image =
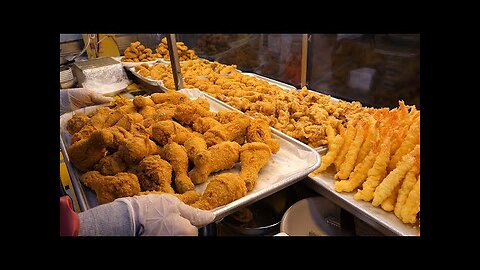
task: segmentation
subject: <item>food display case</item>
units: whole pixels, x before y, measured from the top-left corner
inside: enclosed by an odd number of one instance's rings
[[[315,152],[319,154],[318,163],[313,156],[309,158],[303,174],[297,171],[293,171],[253,195],[215,210],[220,219],[299,181],[311,190],[323,196],[384,235],[420,236],[419,188],[420,184],[420,133],[419,34],[176,34],[175,38],[180,56],[177,60],[180,77],[176,78],[169,59],[165,57],[153,63],[124,67],[132,77],[161,91],[177,90],[198,93],[209,100],[211,105],[242,112],[254,119],[261,119],[269,124],[277,139],[285,140],[282,144],[292,155],[292,168],[300,168],[290,146],[299,151]],[[154,50],[159,48],[166,34],[137,35],[136,39]],[[371,188],[370,199],[358,199],[355,194]],[[88,208],[96,204],[92,198],[82,203]],[[61,135],[66,157],[67,136]],[[176,80],[182,80],[183,90],[177,89]],[[167,70],[170,74],[154,75],[159,70]],[[155,70],[155,65],[163,65],[161,69]],[[83,188],[80,193],[88,194]]]

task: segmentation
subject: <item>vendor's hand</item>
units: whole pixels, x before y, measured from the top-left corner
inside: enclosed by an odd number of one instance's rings
[[[73,88],[69,89],[60,90],[60,115],[67,112],[76,110],[84,107],[89,106],[100,104],[107,103],[113,100],[113,98],[104,96],[92,90],[84,88]]]
[[[174,196],[167,194],[151,194],[147,195],[137,196],[117,199],[116,201],[122,201],[131,205],[133,210],[137,235],[144,236],[198,236],[198,231],[197,227],[202,227],[214,221],[215,216],[212,212],[198,209],[187,205]]]

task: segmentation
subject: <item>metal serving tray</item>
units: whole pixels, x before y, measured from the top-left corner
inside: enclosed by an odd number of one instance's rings
[[[333,173],[328,171],[314,176],[309,175],[306,182],[307,185],[314,190],[332,201],[349,212],[367,223],[379,231],[387,235],[414,236],[420,236],[420,229],[411,225],[404,223],[391,212],[387,212],[380,208],[372,205],[371,202],[358,201],[353,198],[354,192],[348,193],[339,193],[334,190],[335,181],[333,177]]]
[[[243,197],[228,204],[211,210],[216,214],[216,221],[234,212],[243,207],[253,203],[295,183],[304,178],[320,165],[320,156],[314,149],[272,128],[272,136],[280,141],[280,149],[260,172],[255,188]],[[81,211],[94,207],[99,204],[95,195],[90,189],[84,187],[79,180],[80,175],[71,163],[66,150],[70,144],[70,136],[66,128],[67,121],[76,113],[82,112],[89,113],[101,106],[92,106],[69,113],[65,114],[60,117],[60,137],[61,149],[64,156],[71,179],[74,190],[76,192]],[[187,95],[192,99],[200,97],[205,97],[209,102],[211,111],[228,110],[232,110],[231,106],[226,106],[214,99],[210,98],[202,92],[196,89],[182,89],[181,92]],[[240,165],[238,162],[233,169],[217,172],[208,179],[217,174],[231,172],[239,173]],[[196,186],[196,191],[202,194],[209,180],[207,182]]]

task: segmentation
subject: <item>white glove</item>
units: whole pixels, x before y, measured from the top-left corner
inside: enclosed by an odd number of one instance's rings
[[[121,201],[132,206],[131,210],[135,221],[135,227],[136,235],[145,236],[198,236],[198,231],[197,227],[201,227],[213,222],[215,216],[212,212],[198,209],[187,205],[174,196],[169,194],[150,194],[148,195],[120,198],[115,201]]]
[[[73,88],[69,89],[60,90],[60,114],[79,109],[88,106],[100,104],[107,103],[113,100],[113,98],[104,96],[92,90],[84,88]]]

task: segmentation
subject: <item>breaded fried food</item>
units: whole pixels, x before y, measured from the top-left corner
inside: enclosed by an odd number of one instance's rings
[[[267,164],[270,159],[272,155],[270,148],[267,144],[260,142],[251,142],[243,145],[240,149],[240,160],[241,164],[240,177],[245,181],[246,185],[247,191],[251,191],[255,186],[259,171]]]
[[[78,132],[90,121],[90,117],[82,113],[78,113],[74,115],[73,116],[72,118],[68,120],[66,128],[68,132],[72,135]]]
[[[344,138],[341,134],[335,135],[335,133],[332,127],[331,126],[327,126],[327,134],[331,133],[330,137],[331,136],[335,136],[334,138],[333,140],[329,138],[329,135],[327,135],[328,145],[328,151],[326,155],[322,157],[321,164],[319,168],[312,172],[313,176],[324,171],[334,162],[344,142]]]
[[[92,133],[98,129],[93,126],[94,125],[88,124],[84,126],[80,129],[80,130],[72,135],[71,140],[71,145],[72,145],[79,141],[83,139],[86,139],[91,136]]]
[[[355,165],[356,160],[362,144],[364,140],[365,134],[368,130],[368,123],[364,122],[364,123],[359,122],[359,124],[357,124],[357,128],[356,133],[354,139],[348,149],[344,161],[340,165],[338,172],[334,176],[335,179],[347,179],[349,176]]]
[[[173,194],[175,193],[171,185],[172,170],[172,166],[168,162],[164,160],[158,155],[150,155],[141,160],[139,164],[140,174],[139,182],[142,191],[160,191]]]
[[[167,103],[170,104],[179,105],[177,104],[182,104],[190,100],[186,95],[173,90],[169,91],[165,92],[167,93],[155,93],[151,95],[151,99],[157,104]]]
[[[205,182],[211,173],[223,170],[232,168],[239,159],[240,144],[234,142],[223,142],[209,148],[205,151],[201,151],[194,156],[194,162],[195,166],[188,174],[194,184],[200,184]]]
[[[375,158],[373,166],[369,169],[367,178],[362,186],[362,190],[359,189],[355,195],[354,194],[354,199],[359,200],[370,201],[373,199],[375,190],[379,184],[380,184],[387,174],[387,168],[390,158],[390,136],[387,137],[381,144],[378,155]]]
[[[265,143],[270,147],[271,153],[275,154],[279,151],[280,147],[278,140],[272,138],[271,130],[269,124],[265,120],[259,119],[250,120],[250,124],[247,129],[246,136],[246,140],[248,143],[255,142],[261,142]]]
[[[94,169],[99,172],[103,175],[116,175],[116,174],[121,172],[125,172],[127,168],[127,166],[124,161],[120,158],[120,156],[118,152],[106,156],[101,159],[98,163],[94,165]]]
[[[351,192],[362,184],[367,178],[369,169],[373,166],[377,153],[372,150],[370,152],[364,160],[358,164],[357,164],[347,180],[343,180],[335,182],[335,191],[340,192]]]
[[[121,158],[128,164],[135,164],[139,162],[146,157],[152,155],[158,154],[160,151],[159,147],[151,140],[145,136],[137,136],[126,139],[124,144],[121,144],[118,149]]]
[[[420,145],[417,145],[411,152],[406,155],[399,161],[398,166],[385,177],[375,190],[372,205],[376,206],[380,205],[388,196],[390,196],[393,191],[400,183],[400,182],[405,176],[410,169],[414,166],[416,157],[420,152]]]
[[[201,98],[193,101],[188,101],[184,103],[177,106],[174,118],[178,122],[183,125],[191,125],[197,118],[202,117],[214,117],[216,113],[210,111],[203,106],[200,102]]]
[[[242,115],[242,117],[239,117],[229,123],[215,126],[204,133],[204,138],[207,144],[207,146],[211,146],[222,142],[229,141],[234,141],[241,145],[244,143],[245,139],[246,131],[250,123],[250,117]]]
[[[98,136],[100,136],[105,143],[105,144],[110,150],[114,150],[114,151],[118,150],[118,149],[120,145],[125,143],[126,140],[133,137],[133,135],[122,127],[120,126],[112,126],[114,127],[105,128],[98,131]]]
[[[138,195],[140,191],[140,187],[138,179],[135,174],[122,172],[117,174],[113,176],[105,176],[101,175],[98,171],[89,171],[81,176],[80,181],[86,186],[91,189],[96,193],[99,204],[103,204],[111,202],[118,198],[131,196]]]
[[[405,223],[412,223],[412,224],[416,222],[416,216],[420,211],[420,176],[419,176],[411,191],[409,193],[405,203],[401,211],[401,220]]]
[[[401,219],[401,210],[403,207],[409,194],[417,180],[416,175],[418,175],[420,170],[420,159],[417,155],[417,159],[415,164],[414,165],[406,175],[398,192],[397,200],[395,206],[394,212],[396,216],[400,219]]]
[[[191,138],[186,141],[185,140],[184,146],[186,150],[188,158],[192,163],[194,160],[194,158],[199,152],[208,150],[207,149],[207,145],[204,139],[200,136],[196,136]]]
[[[77,142],[70,146],[67,150],[69,156],[72,163],[76,168],[83,172],[88,171],[101,159],[105,156],[106,152],[106,143],[101,135],[99,130],[93,132],[91,136],[86,139],[83,139]]]
[[[237,174],[229,173],[225,173],[216,176],[209,182],[204,192],[199,200],[191,205],[194,207],[205,210],[210,210],[215,208],[221,206],[225,205],[242,197],[246,195],[247,191],[244,180]]]
[[[230,122],[237,118],[241,117],[242,115],[243,114],[237,111],[220,111],[216,113],[215,119],[222,124],[225,124]]]
[[[147,106],[155,106],[155,102],[150,98],[145,97],[141,96],[137,96],[133,99],[133,103],[134,105],[137,109],[138,110]]]
[[[161,121],[156,123],[151,126],[152,130],[152,138],[158,143],[163,146],[170,142],[176,142],[182,145],[186,142],[185,141],[193,137],[197,136],[201,136],[200,134],[196,135],[196,134],[190,131],[181,125],[171,120]]]
[[[212,117],[200,117],[195,120],[194,121],[192,127],[193,130],[202,134],[209,130],[210,129],[218,125],[220,125],[220,123]]]
[[[185,147],[173,142],[164,145],[163,151],[165,158],[172,166],[175,173],[175,189],[177,193],[184,193],[191,190],[194,190],[195,187],[192,181],[188,175],[188,163],[189,161]]]
[[[128,131],[130,131],[133,124],[143,122],[143,117],[141,114],[137,113],[130,113],[132,114],[127,114],[125,115],[120,119],[118,121],[115,125],[116,126],[121,127]]]

